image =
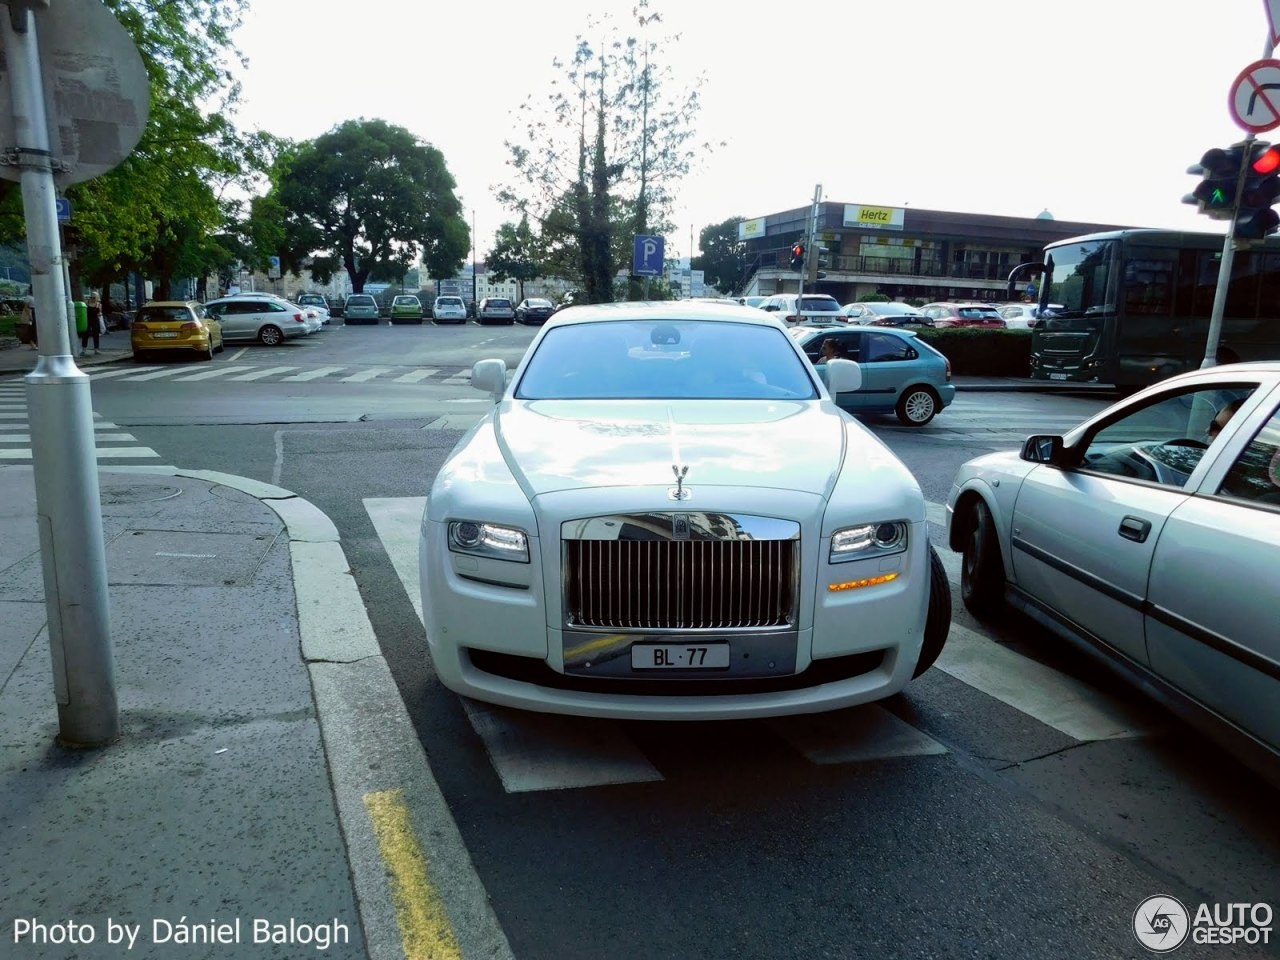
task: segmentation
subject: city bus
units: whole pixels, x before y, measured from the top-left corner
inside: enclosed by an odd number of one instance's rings
[[[1042,269],[1037,293],[1042,318],[1032,331],[1031,374],[1032,379],[1110,384],[1122,387],[1145,386],[1180,372],[1198,368],[1203,359],[1223,248],[1223,236],[1154,229],[1126,229],[1083,236],[1048,245],[1041,264],[1023,264],[1016,268],[1009,279]],[[1280,237],[1235,251],[1217,354],[1219,363],[1280,358]]]

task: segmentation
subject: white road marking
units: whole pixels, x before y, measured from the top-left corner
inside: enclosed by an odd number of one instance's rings
[[[249,366],[219,366],[212,369],[208,369],[201,372],[185,376],[174,378],[174,382],[202,381],[224,376],[228,374],[251,369]]]
[[[295,366],[281,366],[261,369],[251,373],[237,375],[228,378],[229,381],[243,382],[252,381],[273,375],[287,372],[298,368]]]
[[[474,729],[484,742],[494,768],[508,793],[516,793],[580,788],[615,784],[658,781],[664,779],[661,774],[626,736],[614,721],[530,713],[465,699],[462,704]]]
[[[871,703],[860,707],[833,713],[778,718],[768,721],[770,728],[816,765],[841,764],[894,758],[944,754],[948,751],[943,745],[883,708]]]
[[[189,368],[185,367],[171,367],[159,369],[154,372],[125,376],[121,378],[121,382],[139,382],[156,380],[165,377],[171,376],[185,372]]]
[[[1152,731],[1135,710],[1072,677],[1013,651],[953,622],[947,642],[936,664],[937,669],[1077,740],[1088,741],[1138,737]]]
[[[395,368],[373,368],[367,369],[355,374],[343,378],[338,382],[366,382],[378,376],[383,373],[389,372]]]
[[[345,369],[345,367],[337,366],[339,367],[324,367],[311,370],[292,376],[283,378],[281,382],[311,381]]]
[[[158,458],[158,454],[149,447],[104,447],[95,449],[96,459],[110,459],[114,458],[127,459]],[[32,459],[32,451],[30,448],[0,449],[0,459],[9,460]]]
[[[91,380],[96,380],[105,379],[111,377],[122,376],[156,370],[161,368],[155,366],[134,366],[115,369],[110,369],[95,371],[89,373]]]
[[[95,433],[94,438],[96,443],[111,442],[122,442],[137,441],[133,435],[126,433]],[[0,443],[30,443],[30,434],[0,434]]]
[[[418,382],[429,377],[438,372],[438,368],[426,368],[407,373],[395,378],[394,382],[400,382],[411,383]]]
[[[247,347],[243,347],[227,359],[228,362],[236,362],[249,348]]]

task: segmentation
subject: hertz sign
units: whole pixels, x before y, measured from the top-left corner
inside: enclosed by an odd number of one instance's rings
[[[904,230],[904,208],[896,208],[861,205],[845,205],[842,226],[891,230]]]

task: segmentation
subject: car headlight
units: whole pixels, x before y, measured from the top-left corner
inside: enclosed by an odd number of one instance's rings
[[[833,532],[828,562],[835,563],[896,554],[907,549],[908,525],[905,521],[888,521],[843,528]]]
[[[496,559],[529,563],[528,537],[523,530],[489,523],[469,521],[449,522],[448,531],[449,550],[456,552]]]

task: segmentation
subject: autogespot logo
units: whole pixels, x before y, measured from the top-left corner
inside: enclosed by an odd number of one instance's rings
[[[1184,943],[1189,933],[1190,917],[1184,905],[1174,897],[1166,895],[1157,895],[1148,898],[1140,903],[1133,917],[1133,927],[1136,938],[1143,947],[1155,953],[1169,953]]]

